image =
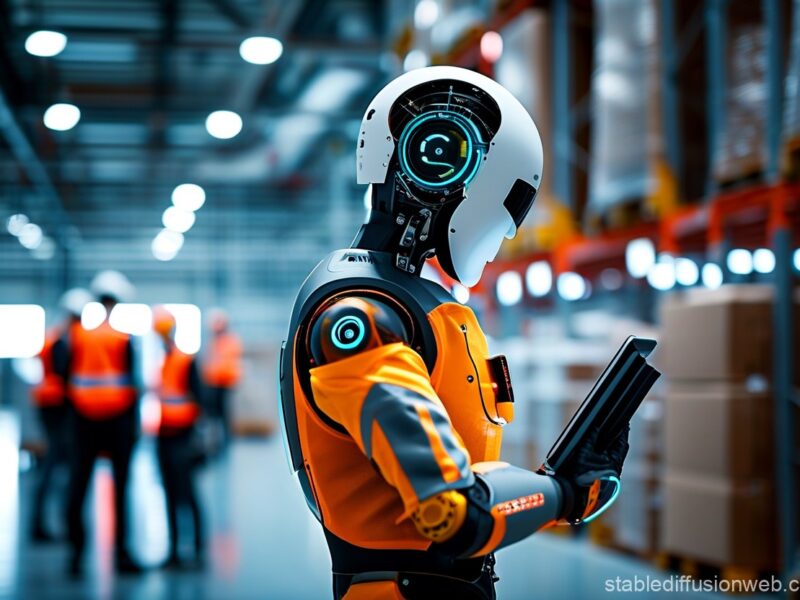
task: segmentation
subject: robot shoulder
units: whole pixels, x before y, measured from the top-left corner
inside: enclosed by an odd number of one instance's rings
[[[397,311],[386,304],[374,299],[356,296],[341,299],[327,307],[311,322],[309,344],[312,357],[317,365],[331,363],[383,345],[397,342],[410,343],[407,329]]]

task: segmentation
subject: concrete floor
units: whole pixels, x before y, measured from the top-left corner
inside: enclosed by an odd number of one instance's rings
[[[210,599],[317,599],[330,597],[330,563],[320,529],[305,506],[298,487],[288,471],[279,438],[262,441],[236,441],[227,459],[204,470],[200,481],[209,529],[209,566],[205,572],[182,572],[151,570],[139,577],[113,575],[106,551],[110,547],[112,522],[110,513],[111,475],[108,465],[101,463],[96,470],[89,510],[96,514],[87,574],[82,581],[70,581],[64,577],[67,554],[63,544],[32,546],[27,540],[27,513],[34,473],[21,475],[17,503],[16,482],[9,469],[0,469],[4,499],[0,499],[0,598],[49,599],[105,598]],[[610,597],[604,589],[606,579],[649,576],[664,579],[664,574],[630,558],[604,551],[578,540],[543,534],[498,553],[499,595],[500,599]],[[131,506],[136,522],[133,547],[142,561],[155,566],[166,554],[165,516],[152,440],[143,439],[134,457]]]

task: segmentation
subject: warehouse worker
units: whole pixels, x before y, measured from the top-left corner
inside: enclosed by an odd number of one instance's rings
[[[491,357],[475,314],[436,284],[418,277],[425,260],[435,254],[446,273],[466,286],[474,286],[506,237],[513,237],[528,212],[542,180],[542,146],[536,127],[520,103],[496,82],[473,72],[450,66],[412,70],[387,85],[370,104],[360,127],[357,173],[359,183],[371,184],[371,213],[351,248],[331,253],[310,275],[297,295],[280,369],[283,421],[291,458],[310,509],[321,522],[331,554],[335,598],[494,598],[494,552],[558,522],[578,523],[601,512],[614,497],[627,448],[627,429],[601,453],[588,440],[558,479],[498,462],[503,429],[513,418],[513,398],[504,357]]]
[[[96,460],[101,452],[109,452],[113,470],[115,499],[115,568],[121,572],[137,572],[141,570],[128,551],[127,544],[128,518],[126,508],[126,495],[130,460],[138,430],[137,391],[134,374],[135,355],[130,336],[112,329],[108,318],[118,302],[130,299],[134,288],[120,272],[104,271],[96,275],[90,286],[91,292],[106,310],[106,317],[96,329],[82,330],[70,340],[68,379],[68,393],[75,412],[75,443],[67,511],[67,520],[72,551],[70,570],[72,574],[79,574],[85,542],[85,530],[82,517],[83,504]]]
[[[85,289],[75,288],[64,293],[59,302],[60,307],[66,314],[66,319],[52,328],[47,332],[43,348],[39,355],[43,372],[42,382],[32,390],[32,401],[37,410],[44,432],[47,449],[41,468],[41,475],[35,492],[32,519],[32,539],[36,541],[52,541],[55,536],[46,528],[46,502],[53,473],[59,466],[68,464],[68,454],[70,444],[68,422],[68,407],[66,401],[66,374],[69,340],[79,334],[81,314],[85,305],[92,300],[91,294]]]
[[[218,423],[222,435],[223,445],[226,446],[230,438],[230,405],[232,393],[241,378],[242,369],[241,364],[242,346],[238,336],[229,329],[229,320],[226,312],[218,308],[209,311],[209,320],[212,336],[205,359],[203,371],[205,382],[209,391],[209,407],[211,415]]]
[[[203,565],[204,540],[202,518],[194,478],[194,473],[197,465],[198,451],[193,434],[194,426],[200,413],[202,387],[195,357],[178,349],[174,341],[175,320],[172,314],[163,307],[157,307],[154,311],[154,328],[164,342],[165,354],[159,391],[161,414],[158,438],[158,457],[166,499],[170,546],[170,551],[166,566],[175,567],[184,565],[179,554],[179,510],[184,507],[190,510],[194,526],[195,561],[198,567]]]

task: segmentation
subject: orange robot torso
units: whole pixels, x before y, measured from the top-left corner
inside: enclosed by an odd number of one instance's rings
[[[350,250],[331,255],[317,270],[327,275],[344,265],[347,276],[322,284],[322,299],[310,298],[315,307],[306,314],[312,315],[338,297],[365,292],[385,299],[391,297],[411,318],[424,316],[425,321],[411,326],[427,330],[427,337],[420,332],[413,339],[414,350],[401,343],[388,344],[331,364],[314,367],[303,347],[306,333],[302,323],[294,328],[292,357],[306,362],[284,361],[282,371],[286,380],[287,362],[291,363],[293,415],[284,408],[285,427],[291,449],[294,426],[302,460],[298,470],[309,504],[329,533],[351,544],[370,549],[426,550],[433,542],[420,534],[408,517],[421,499],[400,467],[390,478],[397,488],[369,460],[357,440],[326,417],[336,414],[341,405],[364,400],[372,383],[382,383],[410,389],[440,405],[472,463],[499,460],[503,425],[513,419],[513,401],[503,359],[489,357],[486,340],[472,310],[455,302],[436,284],[394,270],[381,272],[374,253]],[[459,457],[449,458],[446,441],[439,436],[430,414],[418,415],[446,481],[460,479],[464,465],[450,464]],[[371,431],[373,452],[393,452],[380,429]],[[380,277],[385,274],[407,280],[388,283]],[[393,295],[393,287],[398,284],[404,288],[403,298]],[[436,357],[426,365],[422,355]],[[425,353],[421,345],[435,346]],[[315,284],[313,273],[306,285]]]

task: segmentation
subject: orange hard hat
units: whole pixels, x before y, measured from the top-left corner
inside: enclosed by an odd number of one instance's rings
[[[171,334],[175,326],[175,318],[173,314],[163,306],[157,306],[153,308],[153,328],[155,332],[162,336],[167,336]]]

